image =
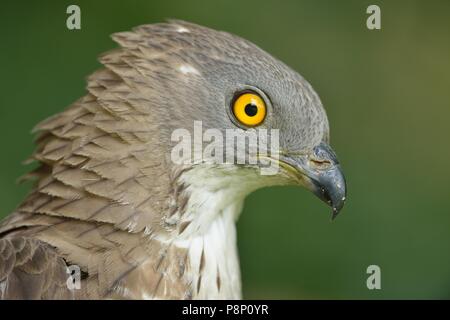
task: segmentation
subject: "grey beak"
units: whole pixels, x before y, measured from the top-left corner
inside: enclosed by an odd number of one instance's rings
[[[313,185],[312,192],[322,200],[328,204],[332,207],[332,219],[334,219],[338,214],[343,207],[346,199],[346,182],[339,165],[335,165],[332,169],[325,171],[321,174],[318,174],[316,179],[311,179]]]
[[[306,187],[322,200],[332,207],[332,219],[335,218],[343,207],[346,199],[346,182],[337,158],[334,152],[328,144],[323,142],[314,148],[312,154],[305,156],[286,156],[280,159],[296,169],[304,178]]]

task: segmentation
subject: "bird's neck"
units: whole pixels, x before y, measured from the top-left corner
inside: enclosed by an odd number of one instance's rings
[[[174,245],[188,250],[188,263],[186,275],[187,281],[191,283],[192,287],[192,297],[196,299],[237,299],[241,298],[241,288],[240,269],[236,241],[236,233],[235,218],[239,213],[242,205],[235,203],[224,208],[209,222],[207,227],[203,227],[200,222],[194,221],[198,229],[187,235],[186,237],[175,240]],[[199,207],[197,213],[200,215],[206,215],[210,214],[211,207],[206,206],[204,207]],[[210,198],[214,202],[214,195]]]
[[[193,298],[206,299],[237,299],[241,297],[241,287],[239,262],[236,239],[236,222],[242,209],[245,197],[253,191],[262,187],[274,184],[271,179],[261,179],[260,173],[252,169],[233,166],[204,166],[198,165],[182,174],[178,183],[184,186],[182,198],[186,199],[186,205],[178,205],[179,212],[171,217],[168,222],[180,226],[175,237],[171,236],[169,241],[175,246],[187,250],[189,261],[186,270],[187,282],[191,284]]]
[[[182,179],[188,187],[189,199],[185,211],[181,216],[180,225],[187,225],[174,241],[174,245],[188,250],[189,263],[186,276],[192,284],[193,298],[206,299],[237,299],[241,297],[241,286],[239,262],[236,239],[236,221],[242,209],[244,197],[255,188],[247,183],[245,175],[235,175],[218,172],[204,176],[200,168],[197,172],[192,171]]]

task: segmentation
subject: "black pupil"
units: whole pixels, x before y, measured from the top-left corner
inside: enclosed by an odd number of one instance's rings
[[[250,103],[245,106],[245,112],[248,116],[252,117],[256,115],[257,113],[257,106],[254,104]]]

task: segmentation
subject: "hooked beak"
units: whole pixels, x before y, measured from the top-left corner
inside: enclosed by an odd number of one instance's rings
[[[322,142],[313,149],[312,153],[305,155],[287,155],[280,157],[281,162],[288,165],[291,170],[295,170],[296,175],[303,181],[304,186],[325,202],[332,207],[332,220],[336,217],[344,205],[346,198],[346,184],[345,179],[335,153],[328,144]]]

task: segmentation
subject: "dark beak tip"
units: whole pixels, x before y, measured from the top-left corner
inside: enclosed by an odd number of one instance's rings
[[[341,211],[342,207],[343,208],[345,200],[343,200],[342,203],[340,203],[339,207],[337,207],[333,206],[332,208],[332,212],[331,221],[334,221],[335,219]]]
[[[344,206],[346,199],[346,185],[345,181],[341,175],[342,179],[338,181],[340,182],[336,184],[334,180],[323,179],[319,182],[320,181],[313,181],[314,186],[313,193],[317,196],[329,206],[332,208],[331,222],[335,219],[341,211]],[[344,187],[338,187],[342,185]]]
[[[339,213],[336,209],[337,208],[333,208],[331,219],[331,221],[334,221],[337,216]]]

